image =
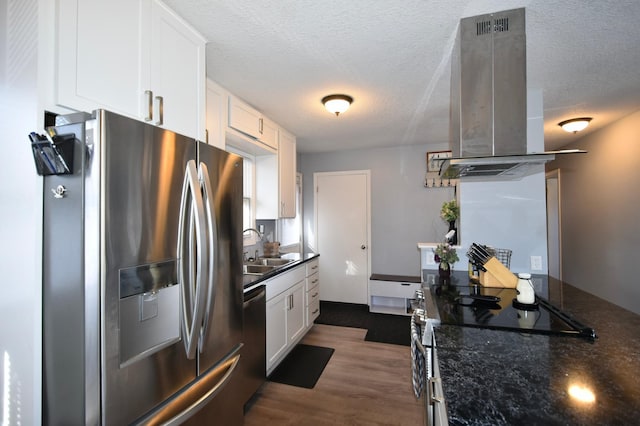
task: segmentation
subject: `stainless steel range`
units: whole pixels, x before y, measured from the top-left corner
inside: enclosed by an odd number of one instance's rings
[[[411,348],[412,382],[414,395],[421,400],[424,406],[424,425],[447,425],[448,421],[438,364],[435,337],[432,328],[440,322],[427,316],[427,312],[433,308],[427,306],[431,299],[425,295],[429,290],[424,288],[416,291],[413,303],[414,309],[411,319]]]

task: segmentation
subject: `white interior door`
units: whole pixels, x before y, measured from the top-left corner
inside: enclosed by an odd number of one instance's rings
[[[322,300],[350,303],[367,304],[370,255],[369,247],[370,235],[370,171],[350,171],[344,172],[314,173],[314,177],[315,197],[314,195],[316,225],[317,249],[321,256],[322,274],[320,293]]]
[[[548,255],[548,272],[549,276],[562,280],[561,255],[560,216],[560,181],[559,170],[555,170],[546,174],[546,192],[547,214],[547,233]]]

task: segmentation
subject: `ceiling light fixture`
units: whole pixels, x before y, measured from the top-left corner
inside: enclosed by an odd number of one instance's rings
[[[322,100],[322,102],[327,110],[337,116],[341,113],[345,112],[349,108],[351,103],[353,102],[353,98],[347,95],[339,94],[325,96]]]
[[[592,119],[591,117],[582,117],[580,118],[575,118],[563,121],[557,124],[565,131],[571,133],[576,133],[586,128],[589,124]]]

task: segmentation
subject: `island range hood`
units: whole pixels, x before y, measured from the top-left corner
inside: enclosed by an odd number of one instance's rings
[[[527,106],[525,8],[520,8],[496,13],[461,19],[452,56],[450,128],[450,145],[453,157],[443,161],[440,171],[440,178],[452,179],[459,178],[479,180],[509,179],[514,180],[540,170],[539,166],[554,159],[556,155],[586,152],[581,150],[568,150],[533,153],[527,153]]]

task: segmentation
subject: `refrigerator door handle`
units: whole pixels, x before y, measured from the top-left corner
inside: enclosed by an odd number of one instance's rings
[[[200,162],[199,173],[199,179],[201,183],[203,191],[203,199],[206,218],[207,219],[209,248],[208,257],[208,281],[206,284],[208,288],[208,294],[204,316],[205,319],[213,317],[210,314],[215,305],[217,282],[218,237],[217,220],[215,209],[214,196],[211,186],[210,176],[206,164]],[[208,320],[204,320],[202,328],[201,347],[203,342],[206,342],[208,333],[211,327]],[[202,353],[202,346],[200,350]]]
[[[186,387],[180,396],[172,399],[155,411],[140,419],[133,424],[137,425],[148,425],[176,426],[183,423],[194,415],[218,394],[229,381],[235,371],[241,356],[240,350],[244,344],[238,344],[218,365],[207,372],[197,381]]]
[[[181,324],[187,358],[194,359],[196,354],[200,326],[204,316],[207,288],[207,273],[208,247],[204,241],[206,228],[202,194],[199,185],[197,168],[194,160],[189,160],[186,167],[181,199],[177,246],[178,260],[178,281],[181,286],[182,312],[182,319]],[[192,239],[195,231],[196,251],[195,280],[193,270],[194,266],[192,260],[193,248]],[[188,247],[185,247],[185,239],[188,233]],[[184,254],[186,249],[189,255]],[[188,273],[188,279],[184,275]]]

